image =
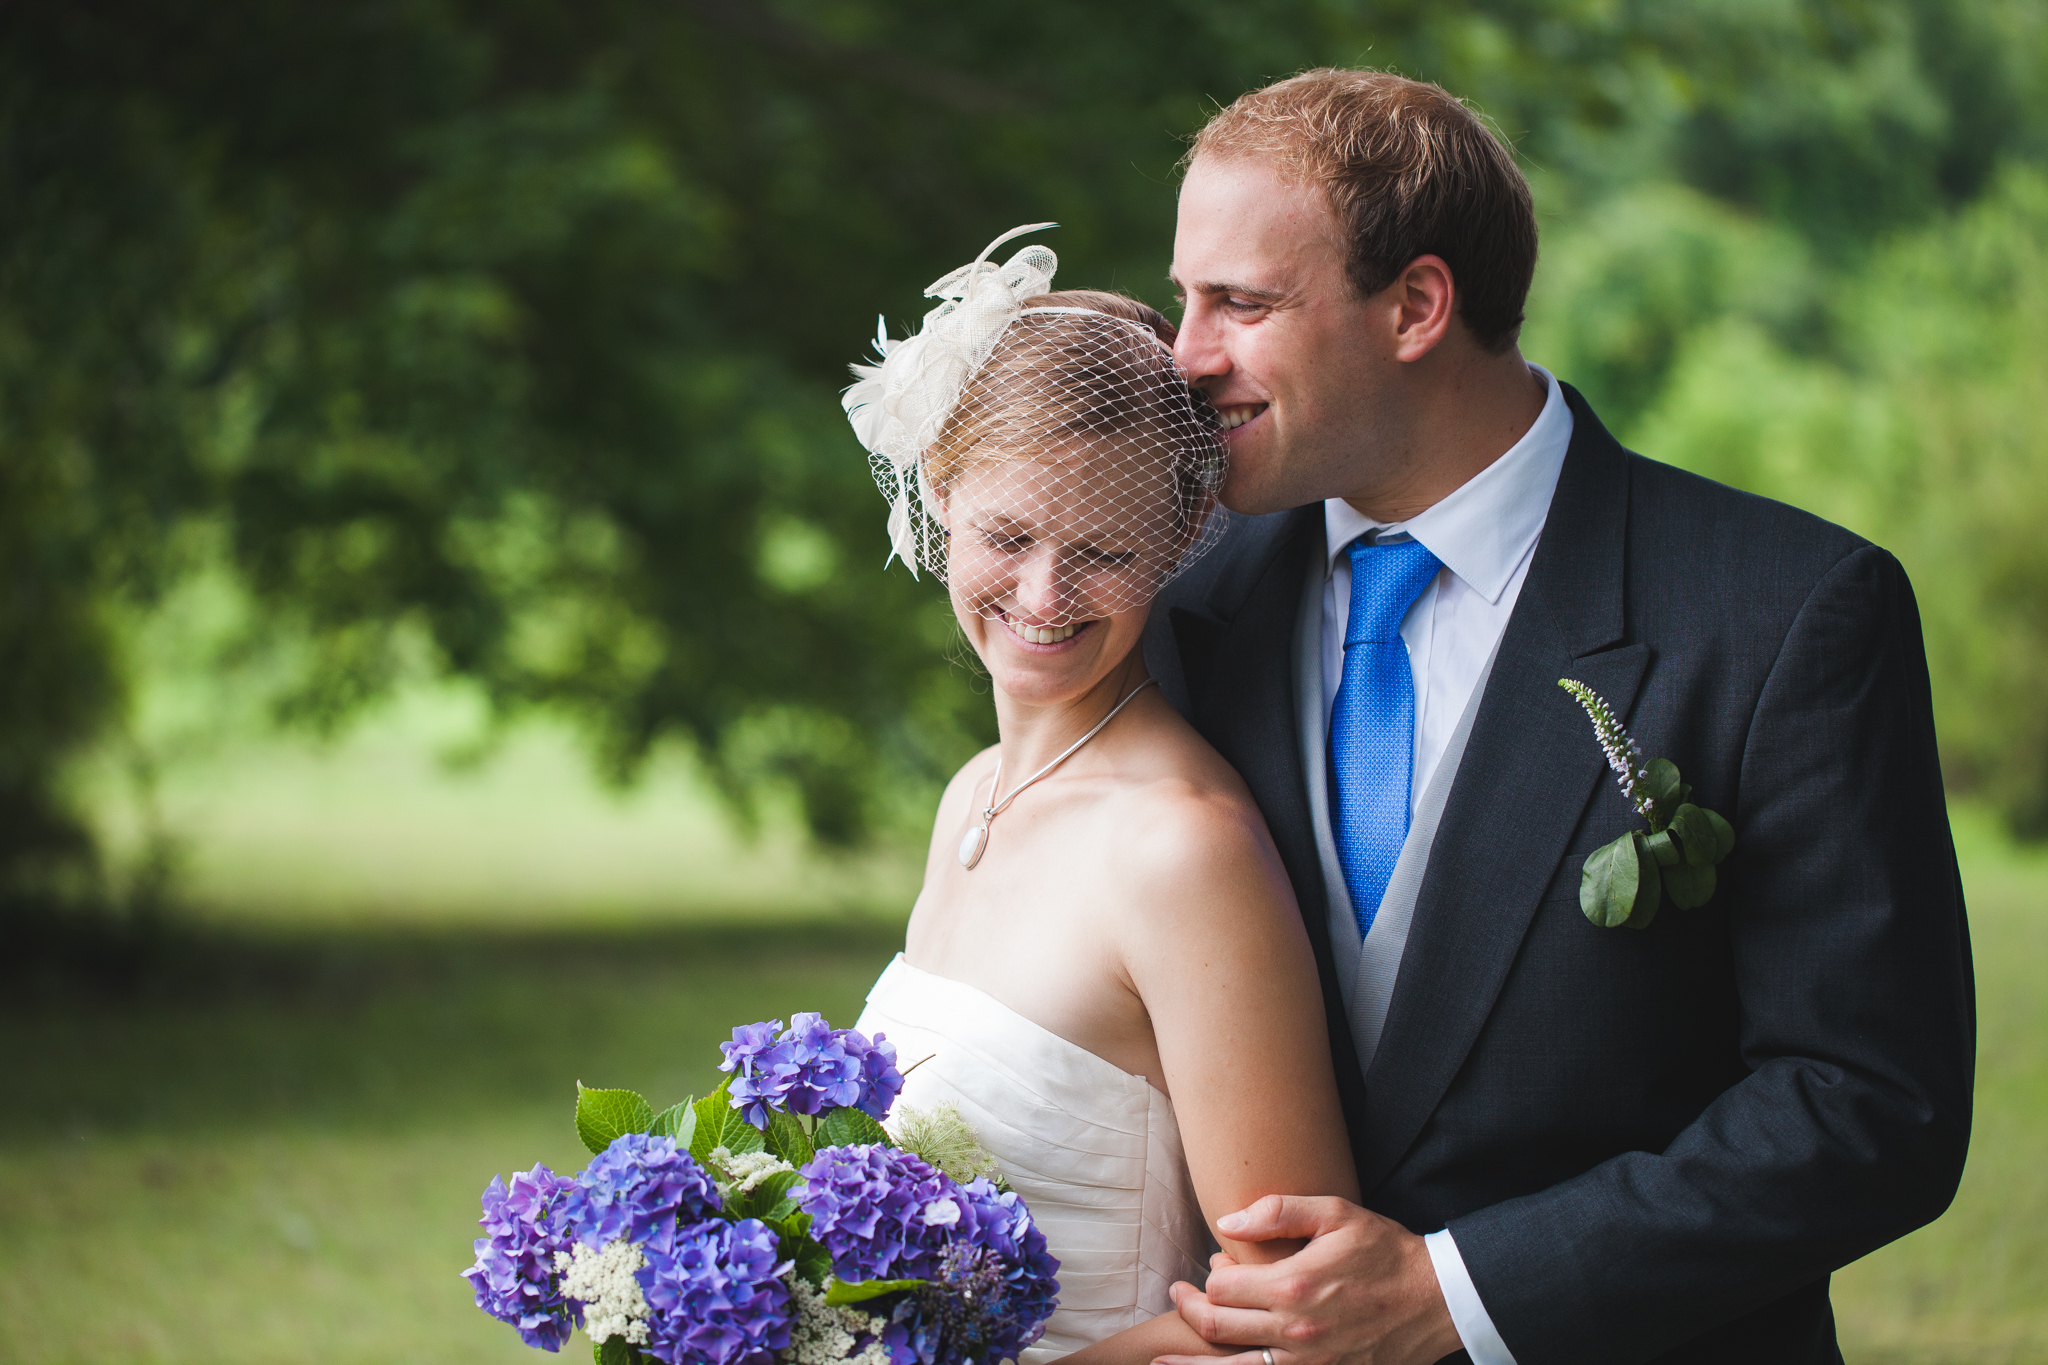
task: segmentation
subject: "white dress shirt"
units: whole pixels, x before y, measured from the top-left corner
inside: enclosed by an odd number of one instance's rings
[[[1314,571],[1321,581],[1319,614],[1304,602],[1303,632],[1316,628],[1317,641],[1303,640],[1305,658],[1320,659],[1320,676],[1303,676],[1304,755],[1310,757],[1311,805],[1330,895],[1328,913],[1340,981],[1347,992],[1358,992],[1361,941],[1328,826],[1326,745],[1330,714],[1341,679],[1351,586],[1348,546],[1362,534],[1381,542],[1413,538],[1429,549],[1444,566],[1404,616],[1400,633],[1409,655],[1416,702],[1410,799],[1412,816],[1502,639],[1530,566],[1571,438],[1574,423],[1556,379],[1540,366],[1529,367],[1547,383],[1547,400],[1535,422],[1514,446],[1450,495],[1403,523],[1376,523],[1341,499],[1325,502],[1326,552]],[[1424,1239],[1462,1344],[1476,1365],[1515,1365],[1470,1277],[1447,1228]],[[1367,1011],[1383,1021],[1388,1000],[1366,1001]]]

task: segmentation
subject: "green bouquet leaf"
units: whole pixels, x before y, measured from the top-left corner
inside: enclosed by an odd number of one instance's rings
[[[694,1103],[695,1123],[689,1146],[690,1154],[701,1164],[708,1164],[712,1150],[722,1147],[735,1155],[765,1150],[765,1138],[731,1105],[729,1076],[715,1091]]]
[[[689,1150],[696,1123],[696,1117],[693,1100],[687,1099],[658,1114],[649,1132],[673,1139],[679,1148]]]
[[[931,1282],[923,1279],[872,1280],[849,1283],[834,1278],[826,1284],[826,1302],[828,1306],[845,1306],[864,1302],[876,1298],[926,1286]]]
[[[813,1285],[824,1286],[831,1274],[830,1255],[820,1244],[807,1236],[812,1217],[806,1213],[795,1211],[782,1216],[765,1217],[761,1220],[778,1236],[778,1254],[782,1259],[792,1261],[796,1274]]]
[[[771,1114],[769,1127],[764,1136],[765,1150],[799,1168],[809,1162],[815,1154],[811,1139],[798,1119],[787,1112],[777,1111]]]
[[[590,1089],[579,1083],[575,1119],[578,1136],[591,1153],[600,1155],[617,1137],[631,1133],[646,1133],[653,1130],[655,1114],[648,1102],[637,1092],[623,1089]]]
[[[819,1146],[833,1146],[890,1143],[889,1135],[880,1123],[864,1112],[852,1108],[840,1107],[829,1110],[820,1121],[815,1140]]]
[[[787,1196],[789,1190],[802,1178],[794,1170],[768,1176],[752,1189],[742,1193],[736,1193],[727,1201],[726,1212],[734,1220],[756,1218],[772,1226],[796,1213],[796,1205]]]

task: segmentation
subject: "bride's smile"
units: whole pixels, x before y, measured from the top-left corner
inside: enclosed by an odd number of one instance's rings
[[[1053,625],[1030,622],[1006,612],[1000,617],[1018,641],[1037,649],[1051,649],[1068,643],[1080,632],[1098,623],[1091,621]]]

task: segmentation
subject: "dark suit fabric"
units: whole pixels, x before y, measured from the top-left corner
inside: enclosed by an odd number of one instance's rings
[[[1235,521],[1223,543],[1155,602],[1145,649],[1169,697],[1244,776],[1272,828],[1321,964],[1338,1075],[1366,1204],[1422,1234],[1448,1225],[1491,1317],[1520,1365],[1646,1361],[1838,1361],[1826,1280],[1831,1271],[1936,1216],[1954,1195],[1968,1139],[1975,1017],[1964,909],[1935,750],[1921,629],[1907,578],[1892,556],[1834,525],[1623,451],[1569,387],[1575,433],[1530,571],[1511,617],[1431,852],[1379,1050],[1362,1076],[1338,999],[1298,738],[1293,633],[1311,557],[1322,552],[1321,507]],[[1668,757],[1739,835],[1713,900],[1692,912],[1667,906],[1647,930],[1595,928],[1581,915],[1576,894],[1585,855],[1639,823],[1610,776],[1585,716],[1557,680],[1582,679],[1624,716],[1647,755]]]

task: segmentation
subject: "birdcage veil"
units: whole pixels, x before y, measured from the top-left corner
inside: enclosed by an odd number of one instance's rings
[[[1000,266],[989,259],[997,246],[1053,224],[1015,228],[925,291],[940,301],[907,339],[878,330],[875,363],[852,366],[858,381],[845,392],[844,407],[888,504],[889,555],[945,581],[960,602],[980,614],[1052,629],[1142,606],[1220,537],[1225,454],[1215,415],[1175,367],[1169,345],[1147,324],[1090,307],[1031,303],[1049,294],[1058,259],[1044,245],[1027,245]]]

